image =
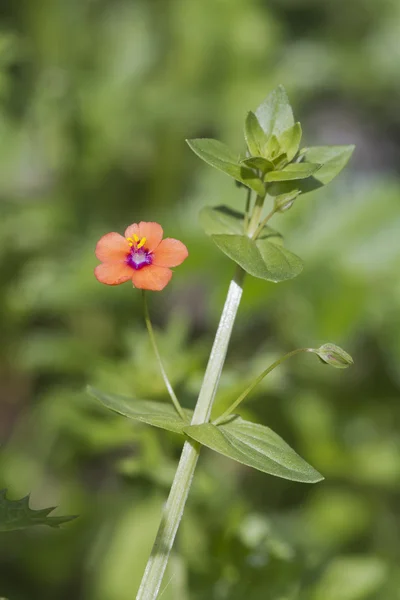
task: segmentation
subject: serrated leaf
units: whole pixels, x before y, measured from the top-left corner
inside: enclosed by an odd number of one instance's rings
[[[249,274],[259,278],[277,283],[294,277],[300,273],[303,265],[301,259],[281,246],[271,242],[268,238],[261,238],[255,241],[244,235],[211,235],[212,239],[220,249],[224,253],[242,267]]]
[[[288,165],[279,171],[271,171],[266,174],[265,179],[266,182],[283,182],[287,181],[305,179],[317,172],[320,168],[320,164],[301,162],[303,163],[293,163]]]
[[[234,152],[221,142],[217,140],[204,138],[200,139],[186,140],[189,146],[197,155],[208,164],[227,174],[236,180],[242,183],[257,193],[263,195],[265,192],[263,184],[256,175],[253,170],[239,163],[238,159]]]
[[[221,454],[248,466],[269,474],[286,479],[307,483],[315,483],[324,479],[316,470],[305,461],[276,433],[266,426],[246,421],[236,416],[226,423],[217,426],[210,423],[185,427],[184,432],[190,437],[200,443]]]
[[[71,516],[51,517],[47,516],[57,507],[52,507],[39,510],[34,510],[29,507],[29,495],[19,500],[10,500],[6,498],[7,489],[0,490],[0,532],[10,531],[22,529],[37,525],[46,525],[54,528],[58,528],[62,524],[72,520],[77,516]]]
[[[200,212],[199,216],[201,225],[207,235],[222,234],[233,234],[244,235],[244,214],[225,206],[218,206],[216,207],[204,207]],[[282,239],[282,235],[272,228],[267,225],[265,225],[259,237],[266,238],[272,238],[277,244]]]
[[[330,182],[335,177],[337,176],[346,165],[350,158],[354,150],[355,146],[350,145],[348,146],[327,146],[313,147],[301,150],[301,154],[308,161],[320,164],[319,169],[309,177],[298,182],[289,182],[276,183],[269,187],[268,193],[272,195],[278,195],[298,189],[303,193],[307,193],[316,190]]]
[[[248,148],[249,152],[254,156],[260,156],[267,140],[267,137],[260,124],[255,114],[250,111],[247,115],[245,123],[245,138]]]
[[[257,109],[255,114],[264,132],[268,135],[274,134],[278,136],[290,127],[294,125],[293,113],[284,87],[280,85],[269,94],[262,104]]]
[[[302,130],[300,122],[296,122],[293,126],[285,130],[279,137],[279,141],[281,149],[283,150],[287,157],[289,163],[295,156],[298,151],[301,140],[302,134]],[[316,160],[311,162],[319,163]]]
[[[103,392],[89,386],[88,391],[91,395],[98,399],[102,404],[112,411],[134,420],[142,422],[177,433],[182,433],[183,427],[187,425],[191,420],[193,412],[184,408],[184,412],[187,417],[187,422],[183,421],[172,405],[148,400],[140,400],[110,393]]]

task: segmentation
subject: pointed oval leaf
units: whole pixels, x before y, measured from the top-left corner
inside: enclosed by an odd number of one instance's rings
[[[217,426],[210,423],[185,427],[184,431],[189,437],[221,454],[248,466],[269,474],[286,479],[307,483],[315,483],[320,481],[324,478],[311,466],[298,455],[282,438],[268,427],[259,424],[248,422],[236,416],[225,424]]]
[[[253,170],[239,163],[238,158],[232,150],[224,144],[217,140],[204,138],[200,139],[186,140],[190,148],[203,160],[208,164],[227,174],[236,180],[242,183],[259,194],[265,194],[264,185],[256,175]]]
[[[298,256],[282,246],[275,243],[269,238],[257,238],[256,243],[262,258],[269,272],[270,281],[279,282],[291,279],[299,275],[303,269],[303,262]]]
[[[184,408],[184,412],[187,417],[187,421],[183,421],[172,405],[153,401],[143,400],[139,400],[109,393],[105,393],[89,386],[87,391],[109,409],[126,417],[177,433],[182,433],[183,429],[191,420],[193,412]]]
[[[261,105],[257,109],[255,113],[259,123],[266,134],[269,135],[274,134],[278,136],[290,127],[294,125],[293,113],[284,87],[280,85],[270,93]]]
[[[307,161],[320,164],[321,166],[317,174],[313,176],[322,184],[325,185],[331,181],[345,167],[354,151],[355,147],[354,145],[349,145],[345,146],[319,146],[307,148],[305,155]]]
[[[305,179],[317,172],[320,168],[320,164],[301,162],[303,163],[293,163],[288,165],[279,171],[272,171],[267,173],[265,177],[265,182],[283,182],[287,181]]]
[[[255,241],[243,235],[211,235],[212,239],[220,249],[224,253],[238,264],[248,273],[256,277],[277,283],[294,277],[300,273],[302,269],[302,263],[301,259],[289,251],[280,246],[269,241],[269,238],[262,238]]]
[[[301,140],[302,134],[302,130],[301,125],[298,121],[293,126],[289,128],[282,133],[279,138],[279,142],[282,150],[283,150],[287,157],[289,163],[295,156],[298,151]],[[319,161],[311,161],[317,163]]]
[[[52,507],[38,510],[34,510],[29,507],[29,495],[19,500],[8,500],[6,496],[8,490],[4,489],[0,491],[0,532],[17,530],[26,528],[37,525],[45,525],[56,528],[63,524],[76,518],[76,516],[69,516],[51,517],[47,516],[56,508]]]
[[[222,234],[233,234],[244,235],[244,214],[222,205],[215,207],[204,207],[199,213],[200,223],[207,235]],[[270,238],[274,240],[278,243],[282,239],[282,235],[272,228],[267,225],[263,228],[260,238]]]
[[[300,181],[288,181],[274,184],[268,187],[268,192],[271,195],[278,195],[291,192],[295,189],[299,189],[303,193],[308,193],[320,188],[328,183],[341,172],[349,160],[355,148],[352,144],[347,146],[324,146],[308,148],[301,150],[301,155],[305,157],[307,161],[318,163],[321,167],[309,177]]]
[[[254,157],[247,158],[242,160],[241,163],[251,168],[260,170],[263,174],[274,169],[274,164],[270,161],[265,158],[258,156]]]
[[[267,137],[260,124],[255,114],[250,111],[247,115],[245,123],[245,138],[250,154],[254,156],[260,156],[262,152],[262,149],[267,141]]]

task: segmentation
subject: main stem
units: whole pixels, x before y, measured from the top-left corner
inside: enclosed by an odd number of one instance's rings
[[[200,451],[200,444],[187,440],[184,444],[181,456],[168,499],[162,513],[161,521],[149,560],[137,595],[136,600],[155,600],[158,595],[170,554],[183,512],[190,488]],[[235,275],[230,284],[226,300],[217,331],[194,413],[192,423],[197,425],[208,421],[210,416],[212,407],[219,381],[238,308],[241,300],[244,271],[238,266]]]

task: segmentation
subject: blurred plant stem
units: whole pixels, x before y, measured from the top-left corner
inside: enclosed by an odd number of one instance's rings
[[[155,600],[158,595],[178,527],[184,510],[200,451],[200,444],[186,440],[167,502],[163,510],[160,524],[150,557],[146,567],[136,600]],[[237,266],[235,274],[231,282],[213,345],[191,424],[196,425],[207,422],[210,417],[212,407],[225,359],[235,319],[242,295],[244,274],[244,270]]]
[[[162,376],[168,392],[175,408],[180,417],[186,422],[187,419],[177,397],[169,380],[163,365],[156,341],[149,313],[146,292],[144,289],[142,292],[144,312],[144,317],[146,325],[152,346],[157,359]]]

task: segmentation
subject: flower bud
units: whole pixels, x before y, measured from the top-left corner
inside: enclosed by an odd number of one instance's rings
[[[288,210],[293,206],[294,202],[300,193],[300,190],[295,190],[289,193],[278,195],[275,199],[275,212],[284,212]]]
[[[321,359],[321,361],[332,366],[336,368],[347,368],[353,364],[353,360],[351,356],[341,348],[334,344],[328,343],[321,346],[320,348],[313,350],[316,355]]]

